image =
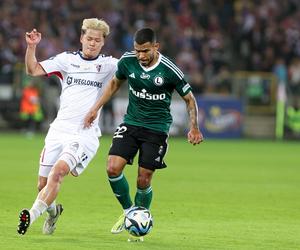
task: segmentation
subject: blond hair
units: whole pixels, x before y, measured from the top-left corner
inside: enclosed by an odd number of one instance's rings
[[[109,26],[104,20],[96,18],[90,18],[88,19],[84,19],[82,25],[81,30],[82,34],[85,34],[86,30],[89,29],[99,30],[102,31],[104,37],[105,37],[109,34],[110,30]]]

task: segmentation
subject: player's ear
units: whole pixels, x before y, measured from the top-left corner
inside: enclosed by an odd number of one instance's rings
[[[156,50],[158,50],[160,46],[160,44],[159,43],[155,43],[154,46]]]

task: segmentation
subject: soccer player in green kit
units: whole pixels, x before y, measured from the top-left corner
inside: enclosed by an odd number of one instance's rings
[[[156,34],[151,28],[143,28],[136,32],[134,38],[134,51],[125,53],[119,60],[117,72],[106,88],[102,97],[98,100],[84,119],[85,127],[90,127],[97,115],[99,110],[116,92],[125,81],[128,80],[129,102],[123,123],[118,126],[114,134],[107,163],[107,172],[110,185],[124,212],[113,227],[111,233],[121,233],[124,229],[124,218],[126,213],[134,206],[141,206],[149,209],[151,203],[153,191],[151,185],[152,176],[156,169],[166,168],[166,165],[163,159],[168,147],[167,142],[169,130],[172,121],[172,117],[170,113],[170,107],[172,94],[175,89],[186,103],[187,111],[189,115],[190,129],[187,135],[189,142],[194,145],[198,144],[203,141],[203,137],[198,125],[198,108],[190,86],[185,80],[182,71],[170,60],[158,51],[159,45],[156,41]],[[129,192],[129,186],[123,171],[126,164],[132,164],[135,156],[139,152],[138,165],[137,190],[133,204]]]

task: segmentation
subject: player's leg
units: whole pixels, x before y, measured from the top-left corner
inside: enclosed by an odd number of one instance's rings
[[[108,179],[112,190],[122,207],[124,211],[120,216],[110,231],[115,234],[122,232],[124,229],[124,221],[126,212],[132,207],[132,202],[130,196],[129,190],[129,186],[126,178],[124,174],[123,175],[123,170],[127,162],[128,161],[121,157],[120,156],[110,155],[108,159],[107,168]]]
[[[55,164],[62,152],[63,147],[63,143],[61,138],[66,138],[66,137],[54,130],[50,130],[46,138],[46,144],[41,154],[40,159],[39,179],[38,184],[38,188],[39,192],[45,187],[47,183],[48,177],[52,168]],[[52,234],[55,229],[55,224],[62,212],[63,208],[61,204],[56,204],[55,199],[48,207],[46,211],[47,212],[47,216],[43,225],[43,229],[42,230],[44,234]]]
[[[56,198],[60,189],[60,186],[62,182],[64,177],[68,174],[70,169],[68,164],[63,160],[59,160],[52,169],[50,173],[48,178],[47,185],[42,190],[39,194],[38,199],[45,202],[47,204],[49,204],[47,209],[48,215],[45,220],[43,227],[43,233],[48,235],[53,233],[56,228],[56,223],[58,219],[63,211],[63,208],[61,204],[56,204],[55,201]],[[32,209],[35,209],[34,205]]]
[[[29,210],[25,209],[21,211],[20,215],[20,219],[18,227],[18,233],[25,234],[29,226],[39,217],[46,211],[49,205],[53,203],[59,191],[60,185],[63,179],[69,172],[69,166],[63,160],[59,160],[54,166],[51,170],[48,178],[46,186],[40,191],[31,209]]]
[[[29,210],[25,209],[21,211],[20,216],[18,228],[18,232],[21,234],[25,234],[29,226],[50,207],[50,216],[58,218],[62,211],[62,205],[56,205],[54,202],[58,192],[60,184],[64,176],[67,175],[70,170],[70,166],[75,167],[76,161],[73,160],[75,156],[70,153],[62,153],[64,146],[65,141],[68,141],[70,135],[68,133],[67,135],[50,129],[45,140],[45,146],[41,154],[40,160],[39,179],[39,187],[41,190],[38,195],[31,209]],[[46,220],[47,222],[49,215]],[[45,182],[47,184],[44,186]]]
[[[138,170],[137,185],[137,189],[135,197],[135,206],[141,206],[147,208],[149,210],[152,199],[152,191],[151,182],[154,171],[149,169],[147,169],[141,166],[139,166]],[[142,242],[144,241],[144,237],[138,237],[131,235],[129,235],[128,242]]]
[[[46,186],[48,177],[49,174],[51,169],[55,163],[61,152],[61,148],[62,146],[59,140],[52,140],[49,142],[46,137],[46,144],[41,153],[40,158],[40,165],[38,183],[38,192],[39,192]],[[56,203],[55,201],[49,205],[46,211],[50,216],[54,217],[57,213],[56,208]],[[47,149],[47,154],[46,151],[46,147]]]
[[[130,196],[129,190],[129,186],[125,176],[123,170],[127,163],[132,164],[133,159],[137,152],[138,148],[137,142],[134,136],[137,127],[129,126],[125,124],[121,124],[117,129],[114,135],[112,145],[110,149],[109,154],[107,165],[107,173],[109,181],[111,187],[113,192],[121,205],[124,211],[112,228],[111,231],[113,233],[119,233],[123,231],[124,227],[124,222],[125,214],[132,206],[132,202]]]
[[[139,165],[137,181],[137,191],[135,197],[135,205],[144,207],[149,209],[151,204],[153,193],[151,183],[154,171],[158,169],[167,167],[163,160],[167,150],[168,145],[167,140],[168,135],[166,134],[145,129],[140,132],[140,137],[144,138],[142,143],[140,147],[139,161]]]
[[[32,211],[31,222],[32,223],[46,210],[40,209],[39,203],[46,204],[46,209],[53,203],[57,196],[60,189],[61,184],[65,176],[69,173],[70,169],[69,165],[67,164],[66,160],[58,160],[56,164],[53,167],[50,172],[46,186],[40,191],[37,197],[37,199],[31,210]]]
[[[75,140],[72,138],[71,142],[67,144],[64,148],[62,153],[59,159],[67,163],[70,171],[73,176],[78,176],[86,169],[88,165],[95,155],[99,146],[99,141],[97,136],[92,133],[89,133],[89,131],[80,132],[80,136]],[[57,213],[53,214],[49,214],[45,221],[43,228],[43,234],[52,234],[56,228],[56,223],[63,210],[62,204],[55,205],[55,200],[49,207],[54,204],[54,207]]]
[[[38,192],[39,192],[46,186],[48,177],[40,176],[39,174],[38,181],[38,186],[37,184]]]
[[[45,145],[40,155],[40,165],[39,169],[38,188],[39,194],[46,185],[47,183],[48,176],[53,166],[61,151],[61,146],[57,140],[52,136],[53,132],[49,131],[46,137],[45,141]],[[30,214],[33,214],[33,212],[28,209],[23,209],[20,213],[19,218],[18,233],[22,234],[26,233],[28,227],[32,224],[34,220]],[[32,207],[39,211],[44,212],[48,207],[44,202],[40,202],[36,199]],[[41,212],[34,212],[39,213]]]
[[[127,160],[119,156],[113,155],[109,155],[107,165],[107,173],[109,181],[111,187],[113,192],[124,210],[129,208],[132,206],[132,202],[130,198],[129,191],[129,186],[125,176],[123,173],[123,170],[126,164],[127,164]]]
[[[153,193],[151,183],[152,178],[154,171],[149,169],[143,168],[145,167],[140,166],[138,169],[137,185],[137,189],[135,197],[135,205],[144,207],[148,209],[150,208],[150,206],[152,199]]]
[[[56,204],[56,203],[55,199],[48,207],[46,211],[48,214],[48,215],[43,226],[43,233],[46,234],[52,234],[54,230],[52,225],[55,224],[60,214],[62,213],[63,209],[62,205],[60,204]],[[46,186],[48,178],[43,176],[39,176],[38,181],[38,190],[39,192]]]

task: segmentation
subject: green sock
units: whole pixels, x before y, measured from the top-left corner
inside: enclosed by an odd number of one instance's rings
[[[139,189],[138,187],[135,197],[135,204],[136,206],[140,206],[144,207],[148,209],[150,208],[150,206],[152,199],[153,191],[152,193],[152,188],[150,185],[148,188],[144,189]]]
[[[122,205],[123,209],[127,209],[132,206],[132,203],[129,192],[129,186],[127,181],[125,177],[122,172],[122,174],[116,177],[108,177],[110,185],[116,197],[121,205]]]

